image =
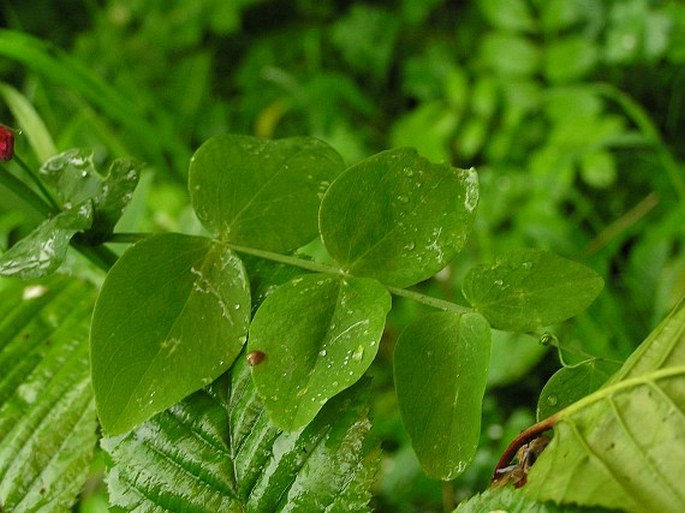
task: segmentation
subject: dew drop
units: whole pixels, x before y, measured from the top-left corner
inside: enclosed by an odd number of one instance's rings
[[[414,175],[414,171],[410,168],[409,167],[405,167],[403,170],[405,176],[410,177],[411,177]]]
[[[532,268],[532,262],[523,262],[522,266],[524,270],[525,269],[528,270]]]
[[[398,197],[397,195],[397,199],[400,203],[407,204],[409,201],[409,197],[405,195],[399,195]]]
[[[415,249],[416,245],[417,244],[413,241],[411,241],[404,245],[403,248],[404,249],[408,251],[412,251]]]
[[[327,355],[327,350],[325,349],[321,349],[323,350],[319,351],[319,356],[324,357]]]
[[[547,403],[551,406],[556,406],[558,402],[558,400],[557,396],[553,395],[549,395],[547,399]]]
[[[22,300],[28,300],[38,298],[44,295],[48,290],[47,288],[41,285],[31,285],[33,286],[28,286],[23,290],[22,295]]]
[[[234,308],[235,310],[239,310],[241,307],[241,305],[240,304],[236,304],[235,306],[234,304]]]
[[[360,344],[356,349],[352,355],[352,359],[356,361],[361,361],[364,355],[364,347]]]

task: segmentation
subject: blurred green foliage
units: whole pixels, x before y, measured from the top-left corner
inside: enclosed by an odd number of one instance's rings
[[[72,147],[93,147],[98,161],[127,155],[148,163],[131,208],[118,227],[123,231],[182,231],[195,234],[202,230],[190,210],[184,187],[190,154],[208,137],[227,131],[269,137],[312,135],[331,143],[350,164],[387,147],[412,146],[429,159],[479,168],[482,198],[472,239],[464,256],[433,280],[419,286],[427,292],[460,302],[459,286],[468,267],[523,246],[547,249],[588,264],[604,276],[607,288],[586,314],[554,328],[567,362],[576,362],[589,355],[622,361],[685,291],[685,4],[674,0],[387,0],[383,1],[287,0],[5,0],[0,8],[3,29],[0,33],[0,81],[12,86],[33,105],[59,151]],[[474,466],[453,484],[459,500],[484,487],[498,455],[519,429],[533,422],[537,393],[560,364],[556,355],[537,345],[534,337],[495,336],[481,447]],[[376,432],[385,450],[375,505],[377,511],[441,511],[441,486],[422,474],[399,421],[389,365],[395,339],[417,306],[398,301],[374,368]],[[39,221],[5,190],[0,190],[0,248],[7,249]],[[18,137],[17,152],[37,168],[48,142],[39,147],[28,137]],[[3,94],[0,120],[7,125],[19,124],[16,108]],[[86,500],[90,512],[98,501]]]

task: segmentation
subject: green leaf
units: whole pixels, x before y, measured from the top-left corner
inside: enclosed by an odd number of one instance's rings
[[[103,176],[96,170],[92,151],[81,149],[71,149],[56,156],[44,163],[39,172],[47,184],[54,190],[61,205],[68,209],[92,199],[94,207],[94,214],[92,227],[83,237],[93,244],[102,243],[113,231],[114,227],[128,204],[139,179],[141,165],[128,159],[118,159],[113,161],[107,174]]]
[[[596,298],[603,286],[603,280],[591,268],[545,251],[522,249],[517,250],[497,259],[494,265],[482,265],[473,267],[465,277],[462,288],[464,295],[473,307],[485,316],[494,328],[512,331],[530,331],[568,319],[585,309]]]
[[[250,330],[248,350],[264,353],[264,361],[253,368],[253,377],[258,391],[273,422],[283,429],[292,431],[307,425],[329,399],[358,381],[374,359],[385,322],[385,317],[391,306],[390,294],[378,282],[369,279],[316,274],[297,277],[279,288],[266,298],[255,315]]]
[[[132,246],[117,262],[106,277],[96,304],[91,327],[91,358],[93,383],[101,425],[107,433],[116,434],[125,432],[210,382],[230,367],[245,342],[250,312],[250,298],[246,275],[240,260],[224,245],[208,239],[174,234],[163,234],[150,237]]]
[[[115,226],[123,214],[131,199],[140,177],[140,164],[134,161],[126,159],[116,159],[112,163],[106,176],[103,180],[101,191],[94,199],[95,210],[94,214],[93,225],[86,235],[92,243],[102,243],[113,233]]]
[[[593,69],[599,58],[598,46],[584,34],[579,34],[556,39],[549,43],[546,49],[544,68],[545,75],[551,83],[571,82],[580,80]]]
[[[480,436],[481,408],[487,377],[491,345],[491,330],[486,320],[478,313],[456,314],[449,312],[439,312],[424,316],[406,328],[397,341],[394,358],[395,383],[402,420],[411,438],[413,447],[425,472],[435,478],[450,480],[465,470],[474,457]]]
[[[342,158],[329,146],[318,139],[299,137],[277,140],[265,140],[241,135],[222,135],[210,139],[199,148],[191,160],[189,176],[189,188],[192,204],[198,217],[207,230],[225,240],[240,245],[280,252],[289,252],[309,242],[317,236],[317,214],[321,198],[329,185],[343,168]]]
[[[68,247],[75,234],[82,232],[80,238],[91,244],[101,243],[109,237],[131,198],[139,177],[139,164],[121,158],[114,161],[107,176],[103,178],[95,168],[92,151],[72,149],[51,158],[40,168],[39,173],[43,179],[54,191],[63,210],[42,223],[32,232],[0,257],[0,275],[31,279],[48,275],[58,269],[65,259]]]
[[[252,302],[252,313],[254,314],[264,300],[276,290],[281,285],[302,274],[307,274],[308,272],[298,267],[260,258],[245,254],[240,256],[244,264],[249,277]]]
[[[95,407],[89,377],[87,335],[95,295],[91,286],[77,280],[62,277],[28,285],[20,282],[0,281],[0,367],[3,371],[0,380],[0,511],[33,511],[69,512],[86,478],[97,440]]]
[[[538,400],[537,411],[537,420],[545,419],[595,391],[606,382],[611,375],[618,369],[619,364],[595,358],[572,366],[561,368],[551,377],[545,385]]]
[[[0,275],[16,277],[21,279],[28,280],[48,275],[56,271],[65,260],[68,247],[71,239],[75,233],[88,229],[92,225],[93,210],[90,202],[86,202],[75,208],[65,210],[51,218],[44,221],[26,237],[0,256]]]
[[[611,152],[604,150],[600,150],[590,152],[584,155],[580,161],[580,170],[583,180],[589,185],[596,188],[606,188],[614,184],[618,176],[617,164],[614,157]]]
[[[529,473],[525,493],[538,500],[550,500],[623,509],[629,512],[646,512],[675,513],[685,511],[685,491],[682,486],[682,477],[685,472],[685,446],[682,442],[685,427],[685,300],[678,305],[626,362],[623,367],[604,387],[558,413],[552,440]]]
[[[529,39],[520,35],[503,32],[492,32],[482,36],[480,54],[482,61],[496,73],[504,77],[514,77],[533,76],[539,69],[542,55],[539,47]]]
[[[418,155],[415,150],[406,148],[382,152],[349,168],[331,185],[322,202],[319,221],[321,235],[327,250],[343,269],[351,273],[375,278],[389,285],[406,287],[428,278],[443,268],[462,249],[472,225],[478,198],[478,181],[475,171],[453,168],[446,164],[433,164]]]
[[[459,114],[452,109],[442,101],[423,102],[419,107],[400,117],[396,120],[392,129],[391,140],[392,146],[412,146],[429,159],[446,161],[450,159],[450,144],[454,136],[454,132],[459,121]]]
[[[600,508],[587,508],[575,505],[561,505],[550,502],[538,502],[528,497],[523,493],[511,487],[495,489],[490,489],[461,503],[454,513],[537,513],[601,513],[610,511]]]
[[[328,511],[335,512],[368,512],[369,492],[376,471],[377,453],[366,441],[371,425],[367,417],[369,382],[362,382],[333,399],[305,429],[296,433],[283,433],[271,424],[259,400],[244,360],[239,358],[230,374],[155,417],[125,436],[104,438],[102,445],[110,457],[108,479],[111,502],[127,511],[142,513],[166,510],[214,513],[218,511],[263,513]]]
[[[95,198],[102,192],[102,178],[98,173],[95,167],[92,150],[82,149],[70,149],[46,161],[39,170],[40,176],[55,192],[61,205],[69,208]]]
[[[578,22],[583,16],[583,8],[581,4],[564,0],[550,0],[540,5],[540,12],[541,24],[546,32],[550,33],[559,32],[569,27]]]
[[[344,15],[339,17],[331,27],[329,37],[331,42],[336,48],[351,68],[373,79],[380,80],[387,76],[389,66],[393,63],[393,52],[397,38],[400,33],[402,23],[397,14],[381,7],[360,3],[351,6]]]
[[[530,12],[530,8],[525,0],[485,0],[477,3],[490,24],[497,28],[512,31],[532,31],[535,26],[535,22]]]

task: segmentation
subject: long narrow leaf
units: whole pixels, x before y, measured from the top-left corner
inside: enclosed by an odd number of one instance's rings
[[[19,282],[0,282],[0,367],[3,371],[0,377],[0,511],[69,512],[86,477],[96,442],[96,420],[94,400],[90,385],[88,357],[88,327],[95,295],[91,287],[73,279],[57,278],[37,284],[26,284]]]
[[[0,30],[0,56],[17,61],[53,82],[64,85],[81,95],[90,103],[106,114],[108,118],[124,126],[132,137],[156,164],[167,166],[164,155],[168,153],[175,156],[174,162],[187,162],[187,157],[182,143],[167,134],[163,137],[159,137],[159,132],[150,120],[156,114],[143,111],[131,97],[124,95],[90,70],[80,62],[63,51],[27,34],[9,30]]]
[[[40,162],[45,161],[57,153],[56,147],[43,121],[27,98],[14,88],[7,84],[0,83],[0,95],[12,113],[17,122],[24,132]]]

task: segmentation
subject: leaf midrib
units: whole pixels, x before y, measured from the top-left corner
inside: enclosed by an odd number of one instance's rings
[[[685,365],[680,365],[650,372],[634,378],[630,378],[609,386],[604,387],[576,402],[557,413],[558,420],[563,420],[591,405],[620,391],[641,385],[646,385],[654,383],[658,380],[672,378],[681,376],[685,377]]]

